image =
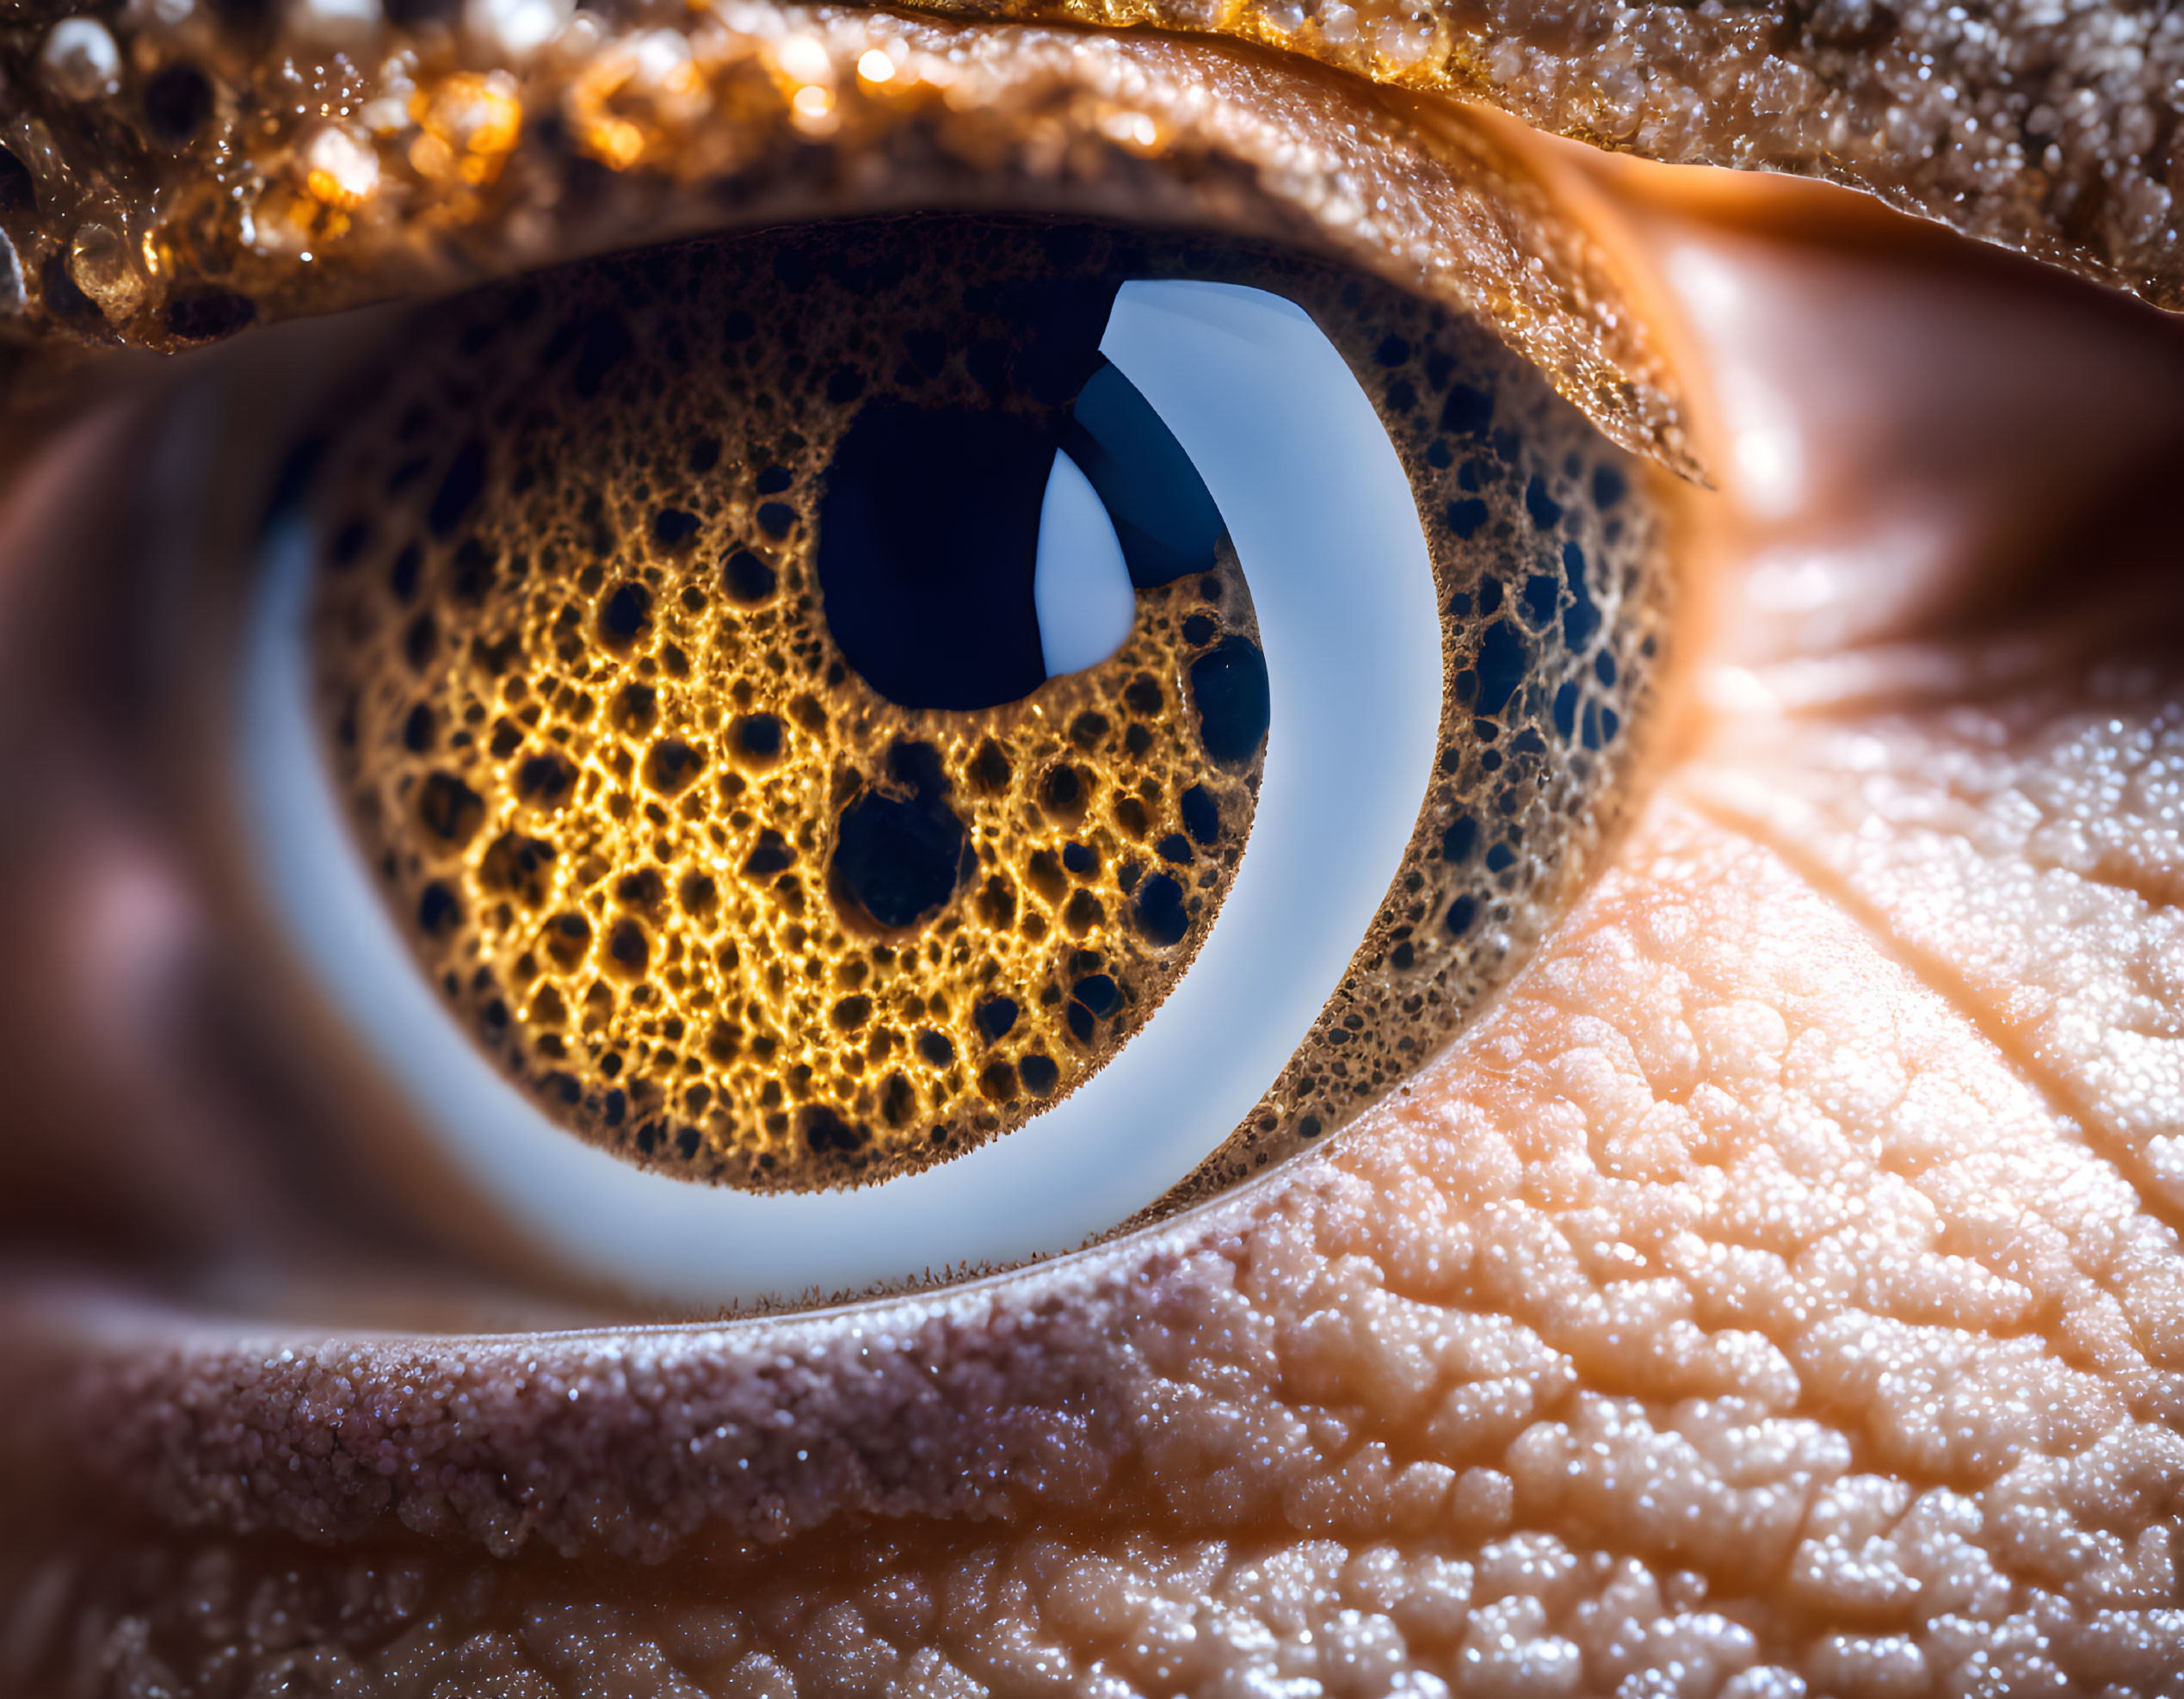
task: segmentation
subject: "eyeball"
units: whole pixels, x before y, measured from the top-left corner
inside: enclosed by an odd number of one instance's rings
[[[237,747],[265,899],[314,981],[480,1207],[577,1275],[669,1303],[706,1306],[850,1292],[1053,1254],[1233,1183],[1326,1134],[1428,1060],[1537,936],[1606,823],[1658,646],[1658,546],[1622,458],[1474,327],[1338,266],[1252,244],[1105,227],[929,216],[725,238],[638,259],[593,262],[435,311],[403,368],[341,411],[309,497],[269,528],[245,652]]]

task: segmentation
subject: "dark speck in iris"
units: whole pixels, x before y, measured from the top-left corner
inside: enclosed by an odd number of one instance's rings
[[[1558,735],[1566,742],[1572,738],[1576,730],[1577,712],[1580,697],[1580,688],[1575,681],[1565,681],[1558,689],[1552,707],[1552,717]]]
[[[747,606],[765,601],[773,595],[778,580],[774,568],[750,550],[738,550],[730,556],[723,566],[724,587],[732,599]]]
[[[642,584],[625,582],[612,591],[602,604],[599,616],[599,627],[602,638],[613,646],[626,646],[639,637],[651,616],[651,593]]]
[[[1120,1005],[1120,995],[1114,979],[1105,974],[1089,974],[1080,978],[1071,985],[1065,1018],[1070,1032],[1081,1042],[1089,1042],[1095,1030],[1097,1021],[1108,1016]]]
[[[1180,808],[1184,825],[1190,837],[1200,846],[1209,846],[1218,841],[1220,834],[1220,822],[1218,803],[1204,786],[1194,785],[1184,792],[1180,800]]]
[[[451,888],[443,881],[435,880],[425,886],[420,896],[417,917],[420,929],[429,936],[436,938],[444,936],[453,930],[460,919],[460,904]]]
[[[673,508],[663,508],[655,514],[652,523],[652,532],[655,541],[663,547],[673,548],[686,543],[696,534],[700,524],[696,516],[685,510]]]
[[[1477,669],[1479,676],[1479,693],[1476,708],[1480,716],[1491,717],[1500,715],[1521,684],[1528,669],[1530,658],[1527,645],[1518,630],[1505,619],[1489,626],[1482,636]]]
[[[1249,759],[1268,732],[1270,712],[1269,683],[1264,658],[1257,647],[1244,639],[1232,634],[1192,662],[1189,670],[1192,690],[1197,707],[1200,740],[1208,755],[1219,764],[1235,765]]]
[[[1525,504],[1535,527],[1543,531],[1554,529],[1562,518],[1563,508],[1549,496],[1544,479],[1535,475],[1527,482],[1525,496]]]
[[[517,770],[516,782],[518,794],[526,801],[542,808],[557,807],[572,794],[577,776],[574,765],[562,754],[549,752],[527,758]]]
[[[740,719],[735,725],[734,733],[737,744],[747,756],[761,761],[769,761],[779,756],[782,746],[782,726],[778,717],[767,714],[756,714]]]
[[[665,738],[654,744],[645,758],[645,773],[647,784],[661,795],[676,796],[694,782],[703,766],[702,757],[685,742],[677,738]]]
[[[1564,642],[1572,651],[1580,650],[1591,640],[1600,628],[1603,619],[1589,590],[1584,553],[1576,543],[1566,543],[1563,550],[1564,577],[1575,598],[1572,604],[1565,612],[1564,621]]]
[[[1011,998],[997,996],[987,999],[978,1005],[974,1012],[974,1022],[982,1037],[989,1043],[996,1042],[1013,1029],[1020,1013],[1019,1005]]]
[[[649,942],[641,925],[633,919],[624,917],[614,924],[608,932],[607,942],[608,956],[622,969],[632,974],[641,973],[648,964]]]
[[[390,588],[398,599],[406,602],[411,600],[416,593],[422,570],[422,552],[418,545],[413,542],[404,546],[398,554],[390,571]]]
[[[329,563],[336,569],[348,566],[355,561],[371,535],[371,527],[368,521],[361,517],[353,517],[345,522],[337,532],[329,550]]]
[[[764,878],[780,873],[794,863],[795,853],[778,831],[768,827],[762,830],[759,839],[744,862],[743,871],[749,876]]]
[[[891,779],[910,792],[907,798],[869,790],[844,810],[838,825],[832,868],[842,889],[880,925],[891,929],[910,926],[946,904],[972,862],[965,827],[943,800],[947,783],[931,745],[902,743],[890,752]]]
[[[1453,434],[1480,435],[1486,431],[1492,419],[1493,400],[1491,395],[1471,386],[1459,383],[1452,387],[1443,406],[1441,420],[1441,429]]]
[[[1180,942],[1188,930],[1188,914],[1184,905],[1182,887],[1177,880],[1166,874],[1156,874],[1144,880],[1134,896],[1138,929],[1148,941],[1163,947]]]

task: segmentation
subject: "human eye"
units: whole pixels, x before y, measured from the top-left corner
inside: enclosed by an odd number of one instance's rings
[[[1298,1691],[1912,1690],[1940,1680],[2144,1684],[2169,1667],[2161,1331],[2175,1255],[2160,1220],[2159,964],[2143,900],[2162,866],[2161,658],[2129,528],[2054,621],[2049,538],[2077,535],[2077,490],[2117,466],[2113,513],[2174,423],[2147,377],[2173,356],[2163,330],[1816,201],[1781,238],[1779,199],[1731,208],[1545,152],[1523,167],[1549,200],[1581,205],[1671,358],[1649,367],[1611,336],[1594,417],[1628,442],[1712,471],[1724,493],[1680,509],[1677,641],[1691,646],[1675,750],[1593,888],[1448,1053],[1314,1156],[1088,1255],[973,1285],[795,1319],[649,1329],[585,1319],[510,1280],[484,1295],[398,1185],[360,1196],[353,1170],[289,1137],[268,1011],[192,998],[176,966],[206,946],[133,792],[85,754],[150,736],[127,714],[140,664],[112,640],[133,610],[110,593],[37,630],[48,666],[19,674],[30,794],[59,797],[22,899],[22,1072],[71,1084],[49,1125],[106,1128],[145,1081],[183,1108],[139,1147],[57,1134],[22,1158],[25,1246],[70,1245],[30,1212],[73,1205],[137,1263],[134,1285],[64,1286],[47,1261],[10,1307],[16,1473],[26,1540],[6,1652],[23,1682],[225,1692],[253,1683],[394,1691]],[[54,508],[17,507],[16,558],[80,559],[120,445],[42,476]],[[1568,380],[1570,320],[1529,349]],[[230,1148],[246,1126],[275,1134],[273,1163]],[[1997,376],[1994,346],[2035,343],[2024,374]],[[2049,944],[2058,917],[2093,914],[2066,955]],[[299,385],[287,370],[249,390],[270,410]],[[220,622],[171,602],[139,617]]]

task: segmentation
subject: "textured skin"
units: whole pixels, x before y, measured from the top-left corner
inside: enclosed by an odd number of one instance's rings
[[[1407,1665],[1494,1691],[1598,1692],[1671,1653],[1687,1666],[1657,1691],[1766,1693],[1770,1665],[1837,1692],[1910,1690],[1983,1656],[2012,1684],[2150,1680],[2184,1657],[2172,1547],[2184,1446],[2175,1432],[2184,1283],[2172,1233],[2006,1056],[1777,856],[1670,799],[1428,1103],[1413,1099],[1265,1196],[1074,1281],[1026,1281],[908,1310],[743,1333],[326,1349],[285,1364],[268,1347],[176,1353],[89,1388],[101,1463],[145,1485],[164,1517],[231,1532],[273,1524],[321,1539],[362,1530],[385,1511],[438,1540],[658,1559],[696,1529],[786,1549],[725,1587],[670,1562],[645,1591],[682,1603],[677,1575],[743,1650],[739,1676],[684,1649],[657,1606],[608,1618],[587,1648],[552,1615],[503,1647],[417,1605],[409,1638],[585,1692],[611,1690],[587,1669],[663,1645],[708,1691],[756,1692],[760,1655],[814,1692],[889,1690],[824,1673],[845,1661],[939,1684],[944,1668],[1012,1693],[1047,1659],[1068,1690],[1250,1690],[1249,1680],[1309,1675],[1360,1694]],[[972,1525],[963,1545],[920,1560],[900,1548],[931,1520]],[[402,1658],[443,1667],[409,1642],[372,1665],[400,1692]],[[922,1582],[935,1605],[882,1609]]]
[[[2169,7],[2014,0],[1971,7],[1933,0],[1768,0],[1758,4],[1579,0],[1548,6],[1513,0],[1422,4],[1371,0],[935,0],[924,10],[974,18],[1046,18],[1225,34],[1302,55],[1379,82],[1483,100],[1538,127],[1657,160],[1798,173],[1876,192],[1895,206],[2175,306],[2184,296],[2175,195],[2184,182],[2173,84],[2184,71],[2184,25]],[[27,108],[38,100],[34,53],[46,23],[77,9],[60,0],[9,0],[0,53]]]
[[[56,1287],[15,1287],[5,1350],[17,1480],[0,1673],[25,1691],[549,1695],[1684,1695],[2175,1694],[2184,1648],[2178,1573],[2184,1282],[2171,1180],[2183,1010],[2172,914],[2184,769],[2169,524],[2119,525],[2119,466],[2159,495],[2184,416],[2184,355],[2168,331],[2038,285],[1900,261],[1795,262],[1804,293],[1728,242],[1758,328],[1721,400],[1729,496],[1694,536],[1693,722],[1618,858],[1505,997],[1412,1091],[1267,1184],[1082,1260],[925,1299],[742,1327],[401,1342],[214,1328]],[[79,1469],[135,1500],[134,1523],[96,1538],[78,1501],[51,1535],[38,1509]],[[1683,267],[1675,231],[1658,251],[1700,342],[1726,356],[1741,321]],[[1833,417],[1823,371],[1858,374]]]
[[[2184,303],[2176,195],[2184,181],[2174,84],[2184,68],[2184,22],[2170,8],[2018,0],[1968,7],[1940,0],[1766,0],[1759,4],[1586,0],[1550,6],[1511,0],[1416,6],[1385,0],[1062,0],[1028,8],[984,0],[941,0],[930,9],[970,15],[1047,15],[1229,34],[1296,52],[1379,81],[1483,100],[1539,128],[1658,161],[1796,173],[1873,192],[1896,207],[2132,290],[2163,306]]]
[[[244,12],[202,5],[175,30],[138,13],[118,25],[133,70],[125,89],[89,101],[62,96],[26,63],[35,34],[0,29],[0,277],[12,250],[28,293],[0,294],[0,350],[28,343],[16,389],[41,392],[85,342],[176,349],[262,322],[437,293],[580,256],[719,230],[842,213],[942,207],[1068,212],[1260,232],[1342,257],[1484,321],[1618,442],[1694,476],[1683,399],[1598,250],[1488,125],[1440,101],[1421,107],[1297,59],[1154,34],[992,27],[871,10],[737,4],[633,6],[611,20],[589,8],[552,52],[481,79],[497,49],[436,27],[385,38],[361,58],[269,37]],[[181,65],[219,84],[212,114],[188,144],[168,147],[144,136],[145,78]],[[299,167],[320,133],[382,163],[377,188],[330,220]],[[823,95],[829,114],[815,129],[789,102],[800,86]],[[854,68],[875,50],[902,68],[876,85]],[[114,232],[133,232],[148,270]]]

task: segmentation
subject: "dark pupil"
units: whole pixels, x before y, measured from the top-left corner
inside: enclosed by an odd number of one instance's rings
[[[830,628],[846,660],[884,695],[905,707],[968,710],[1012,701],[1030,694],[1046,678],[1032,590],[1040,515],[1053,448],[1036,421],[1000,411],[929,411],[888,401],[866,405],[841,440],[819,507],[817,569]]]
[[[1099,495],[1116,530],[1134,586],[1151,589],[1213,567],[1225,527],[1197,469],[1142,394],[1097,351],[1120,280],[1050,289],[1027,322],[1012,385],[997,371],[990,386],[1015,406],[930,408],[891,399],[867,402],[844,432],[828,471],[817,515],[817,568],[830,630],[848,663],[888,699],[906,707],[972,711],[1021,700],[1047,677],[1033,597],[1040,516],[1057,448],[1066,450]],[[1079,373],[1066,407],[1035,405]]]

